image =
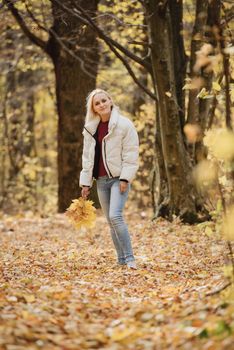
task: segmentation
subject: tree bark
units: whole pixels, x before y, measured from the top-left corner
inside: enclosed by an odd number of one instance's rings
[[[168,200],[169,198],[169,192],[166,172],[165,163],[163,155],[161,135],[161,130],[159,116],[159,109],[157,103],[156,108],[156,122],[155,145],[155,162],[153,172],[153,183],[151,184],[152,190],[152,201],[154,208],[154,218],[157,218],[158,216],[165,217],[169,217],[170,213]]]
[[[63,5],[70,9],[73,8],[73,0],[67,0],[61,1],[51,0],[53,18],[54,20],[52,28],[48,29],[49,36],[49,40],[46,42],[29,30],[24,19],[14,5],[13,0],[5,0],[4,2],[13,15],[23,31],[28,38],[50,56],[54,65],[56,85],[56,94],[58,114],[58,136],[57,140],[58,146],[58,211],[63,212],[70,204],[72,199],[80,195],[79,182],[79,174],[81,170],[82,146],[83,139],[82,134],[85,112],[85,100],[87,95],[96,85],[97,68],[99,59],[98,54],[98,44],[96,38],[96,34],[88,27],[73,14],[64,11]],[[92,15],[96,13],[99,0],[77,0],[76,3],[82,6],[86,12]],[[35,24],[38,25],[37,21],[34,15],[32,14]],[[94,193],[94,199],[97,203],[97,197]]]
[[[171,30],[172,26],[172,13],[166,2],[149,0],[145,2],[151,41],[151,56],[155,86],[158,98],[158,115],[163,157],[165,168],[166,178],[168,189],[168,195],[164,199],[162,203],[165,212],[171,220],[174,214],[180,216],[182,220],[190,223],[198,221],[197,209],[200,204],[199,198],[191,179],[191,165],[189,157],[185,147],[181,128],[180,111],[175,74],[176,75],[172,42],[174,37]]]
[[[194,67],[197,58],[196,53],[201,47],[204,42],[205,26],[207,22],[207,16],[208,0],[197,0],[196,4],[196,8],[195,21],[192,34],[191,47],[190,62],[189,66],[190,74],[190,78],[192,79],[196,77],[200,77],[200,74],[194,72]],[[192,124],[200,122],[199,111],[199,99],[197,98],[200,88],[198,87],[189,91],[188,115],[187,122]]]
[[[58,114],[59,119],[58,124],[58,207],[59,212],[63,212],[70,205],[71,200],[79,196],[79,174],[81,170],[82,146],[83,140],[82,133],[84,122],[86,97],[89,92],[95,88],[98,63],[98,46],[96,36],[93,31],[74,17],[64,12],[59,6],[57,2],[52,1],[52,8],[54,20],[54,24],[52,30],[56,37],[66,41],[66,45],[77,57],[73,57],[65,50],[54,36],[52,35],[48,44],[48,49],[54,64],[56,81],[56,91]],[[89,12],[96,13],[98,0],[90,1],[78,1]],[[75,41],[75,45],[69,43],[69,41]],[[70,1],[68,0],[65,5],[69,6]]]
[[[184,42],[182,33],[183,27],[183,4],[182,0],[178,0],[176,1],[169,1],[170,21],[170,33],[171,33],[170,37],[172,48],[175,79],[176,96],[179,109],[179,113],[182,130],[185,123],[185,94],[183,88],[185,80],[186,73],[187,57],[185,53]]]
[[[201,87],[205,87],[207,91],[211,91],[213,74],[212,71],[207,71],[206,67],[201,68],[199,72],[194,72],[194,67],[197,57],[195,52],[199,51],[204,43],[210,43],[215,48],[217,45],[217,38],[218,28],[220,21],[220,11],[221,5],[220,0],[214,0],[210,1],[206,0],[197,0],[196,5],[196,14],[192,37],[191,45],[190,68],[190,79],[201,78],[203,82]],[[209,99],[198,98],[197,96],[201,88],[199,86],[189,91],[188,113],[187,122],[193,124],[198,124],[201,129],[201,135],[202,137],[209,123],[209,113],[211,108],[211,100]],[[190,151],[192,161],[196,163],[202,159],[206,158],[207,152],[202,140],[199,140]]]

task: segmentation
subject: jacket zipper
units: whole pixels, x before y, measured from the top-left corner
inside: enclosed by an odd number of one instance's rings
[[[110,176],[111,177],[113,178],[113,175],[111,173],[106,160],[106,141],[104,138],[104,148],[105,162],[106,166]]]
[[[106,144],[105,139],[103,139],[104,143],[104,149],[105,163],[107,168],[107,172],[109,172],[109,173],[108,175],[113,178],[113,175],[111,173],[106,160]],[[91,134],[88,129],[84,127],[85,130],[94,138],[95,142],[96,142],[95,138],[93,137],[95,136]],[[107,136],[106,134],[105,138]]]
[[[89,131],[86,127],[83,128],[86,130],[94,139],[94,137]]]

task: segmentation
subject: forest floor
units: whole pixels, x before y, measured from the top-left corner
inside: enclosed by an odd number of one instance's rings
[[[195,349],[215,350],[225,349],[230,350],[234,348],[234,307],[227,290],[221,294],[208,295],[228,283],[224,271],[225,256],[227,252],[226,245],[215,234],[211,234],[212,224],[207,231],[205,225],[192,226],[184,225],[178,220],[170,223],[162,219],[151,222],[149,214],[128,208],[126,215],[138,267],[136,271],[117,265],[107,224],[99,210],[95,229],[86,230],[74,230],[63,213],[46,218],[31,216],[2,216],[0,223],[1,265],[0,290],[0,349],[8,350],[43,349],[81,350],[86,349],[132,350]]]

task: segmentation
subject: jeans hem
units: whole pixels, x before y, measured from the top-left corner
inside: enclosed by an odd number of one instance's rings
[[[131,262],[136,260],[135,259],[134,257],[132,258],[127,258],[125,259],[125,263]]]

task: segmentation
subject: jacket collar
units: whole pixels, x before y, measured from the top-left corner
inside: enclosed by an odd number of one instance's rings
[[[114,106],[112,109],[112,110],[108,126],[108,134],[110,134],[113,130],[117,124],[119,117],[119,112],[118,108]],[[93,119],[85,123],[84,129],[89,133],[92,135],[94,135],[97,129],[98,125],[100,121],[101,120],[99,116],[98,116]]]

